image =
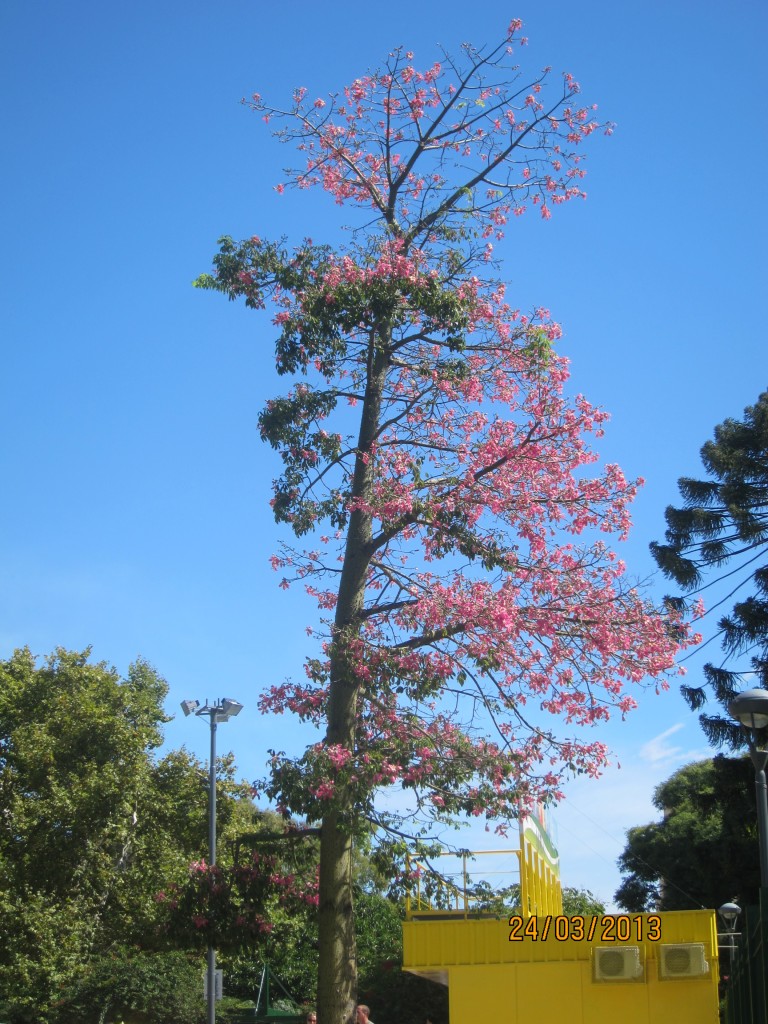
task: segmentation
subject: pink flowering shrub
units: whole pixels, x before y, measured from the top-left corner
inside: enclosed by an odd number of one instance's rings
[[[254,852],[247,863],[228,866],[210,865],[203,861],[191,863],[186,883],[173,886],[157,894],[155,898],[161,909],[161,935],[173,944],[188,947],[205,947],[213,945],[220,949],[257,946],[273,933],[276,910],[292,914],[312,912],[317,907],[317,875],[313,866],[308,866],[306,856],[302,871],[285,871],[276,855]]]

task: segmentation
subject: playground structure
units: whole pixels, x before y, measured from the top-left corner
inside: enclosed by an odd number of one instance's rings
[[[480,864],[481,857],[499,857],[500,851],[460,854],[461,867],[452,880],[429,864],[409,864],[413,887],[405,908],[403,969],[448,986],[451,1024],[474,1024],[483,1019],[515,1024],[617,1024],[718,1024],[718,948],[714,910],[682,911],[653,914],[583,916],[566,917],[563,912],[558,859],[542,816],[521,818],[519,849],[502,853],[517,860],[518,880],[505,890],[513,897],[505,910],[489,898],[491,887],[470,886],[468,869]]]
[[[563,915],[562,894],[559,875],[559,857],[547,831],[543,816],[539,819],[528,817],[522,818],[520,824],[520,848],[513,850],[464,851],[459,854],[441,854],[461,861],[461,885],[450,881],[449,876],[427,864],[408,859],[406,871],[412,883],[406,895],[406,919],[425,919],[488,916],[489,892],[471,887],[468,865],[473,859],[488,857],[514,859],[516,880],[514,907],[526,917],[535,914]],[[513,874],[508,871],[491,870],[492,874]],[[483,870],[483,878],[490,873]]]

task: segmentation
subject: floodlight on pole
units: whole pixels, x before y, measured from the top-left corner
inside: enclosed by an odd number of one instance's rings
[[[766,766],[768,762],[768,750],[757,749],[756,732],[768,726],[768,691],[761,689],[751,689],[738,694],[728,705],[728,710],[732,717],[739,721],[746,735],[750,755],[755,771],[755,777],[758,823],[761,887],[768,888],[768,788],[766,784]]]
[[[185,700],[180,703],[185,716],[193,714],[199,717],[208,717],[210,730],[209,795],[209,864],[212,868],[216,863],[216,728],[218,723],[225,722],[238,715],[243,708],[242,703],[230,698],[225,698],[213,703],[207,702],[201,706],[198,700]],[[216,948],[209,944],[207,956],[207,1024],[215,1024],[215,1004]]]
[[[225,698],[220,702],[225,715],[229,718],[237,716],[243,708],[242,704],[235,700],[230,698]]]

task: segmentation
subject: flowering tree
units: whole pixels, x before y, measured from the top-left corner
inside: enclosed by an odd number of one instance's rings
[[[185,884],[174,884],[157,894],[156,899],[162,910],[160,932],[176,944],[204,948],[212,944],[219,949],[234,949],[247,944],[250,948],[262,946],[273,931],[274,920],[283,910],[296,915],[317,904],[316,872],[307,865],[305,855],[298,870],[286,870],[275,853],[261,853],[253,852],[248,863],[228,866],[210,865],[203,860],[191,863]]]
[[[567,363],[553,351],[561,330],[544,308],[526,314],[512,305],[494,274],[493,246],[511,218],[532,207],[546,220],[557,205],[583,196],[581,144],[600,127],[593,108],[579,103],[579,86],[569,74],[551,90],[549,68],[526,83],[513,61],[520,23],[513,20],[500,46],[481,50],[465,44],[460,61],[447,55],[424,72],[414,69],[411,52],[394,50],[381,70],[358,79],[341,94],[314,100],[301,88],[285,111],[255,95],[249,105],[303,154],[301,167],[286,172],[286,185],[321,188],[368,218],[342,252],[306,240],[295,250],[255,237],[238,244],[224,237],[213,273],[197,281],[257,309],[273,303],[278,373],[298,378],[288,394],[268,402],[260,417],[261,433],[283,459],[272,502],[275,518],[311,540],[308,549],[288,545],[272,560],[286,587],[299,579],[327,614],[320,655],[306,661],[306,682],[274,686],[262,696],[261,707],[325,725],[325,738],[296,760],[274,753],[269,791],[287,810],[321,820],[319,1009],[322,1024],[343,1024],[355,998],[351,855],[355,834],[372,827],[401,840],[464,814],[484,816],[502,831],[523,802],[556,796],[564,773],[598,773],[607,760],[605,745],[579,731],[635,706],[627,686],[649,677],[663,688],[687,630],[643,599],[599,534],[625,536],[636,486],[614,465],[599,470],[588,439],[601,436],[606,415],[581,398],[566,398]],[[399,815],[376,807],[375,792],[396,784],[411,793],[411,805]]]

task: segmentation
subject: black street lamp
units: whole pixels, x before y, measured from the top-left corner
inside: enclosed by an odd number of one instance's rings
[[[718,933],[717,938],[728,940],[722,943],[718,940],[718,951],[723,948],[727,948],[729,952],[728,969],[728,976],[724,974],[721,963],[720,978],[722,982],[732,977],[734,966],[736,950],[736,938],[741,934],[736,931],[737,922],[742,910],[735,902],[729,902],[719,907],[717,912],[722,921],[725,928],[725,933]]]
[[[209,798],[209,866],[215,866],[216,862],[216,728],[218,723],[225,722],[239,714],[243,707],[238,701],[224,697],[217,703],[201,705],[197,700],[185,700],[180,703],[185,716],[193,714],[199,717],[208,717],[210,726]],[[207,955],[207,1024],[215,1024],[215,1003],[216,951],[214,946],[209,945]]]
[[[727,706],[732,717],[739,721],[746,735],[751,759],[755,769],[755,777],[758,820],[761,888],[768,888],[768,789],[766,785],[766,764],[768,764],[768,750],[757,749],[756,732],[768,726],[768,691],[761,689],[751,689],[738,694]]]

